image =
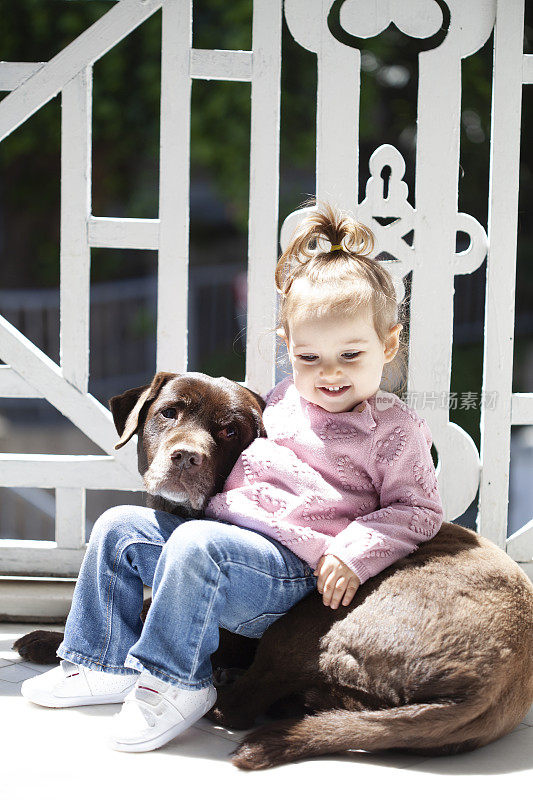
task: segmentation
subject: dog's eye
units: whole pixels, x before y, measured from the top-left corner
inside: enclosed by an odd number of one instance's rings
[[[176,418],[177,414],[177,409],[173,407],[162,409],[160,413],[166,418],[172,419]]]
[[[229,439],[237,435],[237,425],[228,425],[221,429],[218,433],[220,437],[225,439]]]

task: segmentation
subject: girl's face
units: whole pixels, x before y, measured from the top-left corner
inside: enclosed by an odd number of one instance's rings
[[[385,345],[380,342],[373,325],[371,313],[368,308],[349,315],[337,315],[326,318],[290,322],[289,339],[285,338],[292,366],[295,386],[302,397],[330,412],[347,412],[379,390],[384,364],[392,360],[396,354],[399,346],[399,335],[403,326],[399,323],[391,329]]]

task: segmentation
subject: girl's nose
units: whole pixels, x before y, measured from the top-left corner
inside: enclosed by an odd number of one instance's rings
[[[322,378],[331,378],[341,374],[341,370],[337,364],[324,364],[323,362],[320,374]]]

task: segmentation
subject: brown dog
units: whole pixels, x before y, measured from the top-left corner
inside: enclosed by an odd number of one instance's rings
[[[364,583],[349,606],[334,610],[324,606],[318,592],[308,595],[266,631],[255,650],[256,640],[246,640],[221,629],[221,645],[212,658],[213,667],[252,665],[232,686],[219,686],[216,705],[207,717],[232,728],[251,728],[259,714],[286,706],[293,717],[264,725],[247,736],[234,753],[233,764],[245,769],[260,769],[303,758],[352,749],[370,750],[401,749],[425,755],[443,755],[475,749],[506,734],[520,723],[533,701],[533,586],[522,571],[499,547],[461,526],[444,523],[436,537],[420,546],[418,550]],[[140,394],[131,405],[122,437],[138,432],[140,472],[148,473],[151,461],[141,461],[151,436],[157,452],[158,434],[149,424],[160,405],[154,405],[168,376],[155,394],[149,392],[140,408]],[[185,480],[176,476],[177,486],[183,487]],[[139,408],[136,426],[133,411]]]
[[[261,416],[265,403],[258,394],[226,378],[212,378],[201,373],[176,374],[159,371],[149,385],[131,389],[109,400],[114,423],[120,438],[114,449],[122,448],[137,432],[138,468],[146,487],[148,507],[166,511],[184,517],[198,517],[210,496],[221,489],[239,454],[256,438],[266,435]],[[212,658],[214,668],[232,667],[245,668],[251,663],[258,642],[220,629],[220,646]],[[38,630],[21,637],[13,646],[23,658],[34,663],[47,664],[58,663],[56,651],[62,640],[62,633]],[[142,615],[144,619],[150,601],[146,601]]]
[[[245,769],[259,769],[309,757],[353,749],[369,750],[402,749],[424,755],[445,755],[471,750],[493,741],[514,729],[524,718],[533,700],[533,586],[524,573],[503,551],[484,538],[460,526],[444,522],[437,536],[360,587],[349,607],[326,608],[317,592],[307,596],[267,630],[261,639],[252,666],[233,686],[219,688],[217,704],[206,716],[230,727],[246,728],[278,698],[291,695],[303,703],[304,713],[298,718],[271,723],[250,733],[235,752],[233,763]]]

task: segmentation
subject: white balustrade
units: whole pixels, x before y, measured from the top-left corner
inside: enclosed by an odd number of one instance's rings
[[[404,292],[403,277],[412,272],[408,391],[449,393],[452,352],[454,275],[474,273],[488,257],[483,393],[497,393],[497,404],[481,406],[481,453],[467,433],[449,420],[449,408],[435,403],[418,412],[428,419],[439,458],[437,472],[447,520],[459,517],[480,491],[478,531],[505,548],[511,425],[533,424],[533,394],[512,394],[516,244],[522,84],[533,82],[533,56],[522,54],[524,0],[289,0],[285,0],[284,14],[291,35],[304,48],[316,54],[318,69],[316,195],[349,210],[373,229],[380,250],[395,257],[389,264],[401,300]],[[62,99],[61,224],[61,363],[53,362],[1,316],[0,331],[0,396],[45,398],[104,450],[104,456],[0,455],[0,485],[56,489],[56,543],[0,541],[0,574],[75,576],[84,551],[85,489],[94,488],[140,489],[134,442],[117,452],[113,448],[116,438],[110,413],[88,393],[89,355],[89,277],[91,248],[105,247],[158,250],[157,369],[186,370],[189,213],[190,108],[192,80],[248,81],[251,86],[251,120],[246,383],[257,391],[266,391],[275,381],[275,296],[272,271],[277,258],[282,0],[253,0],[252,51],[202,50],[192,48],[193,0],[120,0],[99,20],[47,63],[0,63],[0,90],[10,92],[0,104],[0,141],[60,92]],[[159,219],[98,218],[91,214],[91,116],[93,63],[161,8],[163,13]],[[418,94],[414,204],[409,204],[403,157],[393,145],[384,143],[371,155],[365,195],[359,203],[359,107],[362,46],[367,39],[378,35],[393,22],[418,48]],[[458,208],[461,94],[461,62],[482,47],[495,29],[488,231]],[[532,575],[533,520],[508,539],[508,551]],[[297,210],[282,223],[281,244],[285,245],[296,224],[308,210]],[[468,249],[456,253],[456,232],[465,232],[471,240]]]

